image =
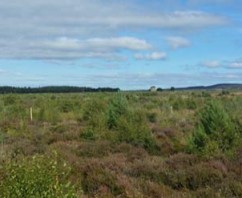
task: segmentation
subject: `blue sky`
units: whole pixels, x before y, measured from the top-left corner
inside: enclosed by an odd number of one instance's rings
[[[0,2],[0,85],[26,86],[67,85],[99,87],[119,87],[123,89],[144,89],[154,85],[163,88],[214,84],[219,83],[242,83],[242,2],[237,0],[121,0],[54,0],[50,1],[44,0],[12,0]]]

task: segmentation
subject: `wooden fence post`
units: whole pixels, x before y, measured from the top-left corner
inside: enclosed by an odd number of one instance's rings
[[[33,110],[31,106],[30,109],[30,119],[32,123],[33,117]]]

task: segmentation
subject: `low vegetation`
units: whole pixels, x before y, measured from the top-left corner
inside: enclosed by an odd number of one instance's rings
[[[237,91],[178,91],[147,92],[87,93],[57,94],[6,94],[0,95],[0,197],[139,197],[185,197],[242,197],[242,93]],[[32,110],[32,120],[30,115]]]

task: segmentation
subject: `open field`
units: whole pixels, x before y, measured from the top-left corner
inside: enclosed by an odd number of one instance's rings
[[[186,197],[242,197],[242,92],[224,91],[164,91],[162,92],[139,92],[60,94],[10,94],[0,95],[0,197],[127,197],[151,197],[175,197],[179,198]]]

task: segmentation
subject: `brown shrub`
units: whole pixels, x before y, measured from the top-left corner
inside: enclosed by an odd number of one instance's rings
[[[195,164],[199,161],[198,157],[197,157],[194,155],[183,153],[180,153],[173,155],[165,161],[165,162],[169,168],[176,170],[181,169],[189,168]]]
[[[81,142],[75,151],[78,156],[83,157],[91,157],[100,158],[106,156],[110,153],[112,152],[112,144],[110,142],[106,141],[97,141],[93,142],[91,141],[89,142]]]
[[[211,167],[203,163],[199,164],[197,164],[191,167],[188,167],[184,169],[180,169],[176,170],[170,169],[165,172],[164,173],[163,178],[163,182],[174,189],[182,189],[187,188],[191,190],[195,190],[209,186],[210,187],[215,187],[219,185],[223,182],[224,178],[222,173],[218,170]]]
[[[221,193],[222,196],[225,197],[235,197],[237,198],[242,197],[242,185],[241,181],[236,181],[231,178],[232,179],[229,179],[222,184],[220,189]]]
[[[123,188],[122,186],[118,184],[116,175],[115,175],[100,164],[96,161],[92,161],[92,163],[89,162],[89,164],[85,166],[81,171],[80,169],[82,176],[82,185],[84,192],[91,196],[94,196],[98,194],[98,196],[103,196],[109,194],[114,196],[118,196],[125,193]]]

